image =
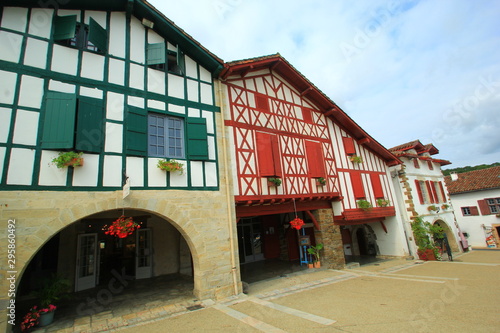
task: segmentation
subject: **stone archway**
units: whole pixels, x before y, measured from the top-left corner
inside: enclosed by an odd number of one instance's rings
[[[439,225],[443,230],[446,235],[449,244],[451,248],[452,252],[459,252],[460,250],[455,236],[453,232],[446,222],[442,220],[437,220],[432,224],[437,225]]]

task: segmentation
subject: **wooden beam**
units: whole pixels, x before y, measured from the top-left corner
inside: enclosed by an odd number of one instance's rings
[[[307,94],[314,89],[312,88],[314,87],[310,86],[308,88],[301,92],[301,96],[305,96]]]
[[[319,224],[312,213],[310,212],[312,211],[307,210],[306,213],[311,219],[314,225],[315,229],[315,230],[319,231],[320,230],[320,226]]]
[[[251,65],[248,67],[243,71],[242,72],[240,75],[243,79],[252,69],[253,71],[254,67],[255,66]]]
[[[364,138],[363,138],[359,140],[358,139],[358,144],[364,145],[365,144],[369,144],[371,142],[370,138],[366,137]]]

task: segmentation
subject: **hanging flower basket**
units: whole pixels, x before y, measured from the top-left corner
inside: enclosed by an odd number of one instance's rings
[[[116,220],[110,225],[105,233],[106,235],[110,235],[115,236],[121,238],[125,238],[129,235],[134,234],[135,230],[140,228],[140,225],[138,223],[134,222],[132,217],[126,217],[123,215]]]
[[[304,224],[304,221],[301,219],[297,217],[294,220],[290,221],[291,227],[295,229],[300,230]]]

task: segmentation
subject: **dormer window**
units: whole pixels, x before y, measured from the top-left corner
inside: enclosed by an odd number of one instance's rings
[[[166,50],[165,43],[155,43],[153,44],[148,44],[147,49],[147,63],[148,67],[154,69],[179,75],[184,75],[185,71],[185,61],[183,53],[178,46],[176,51]]]
[[[88,25],[83,23],[77,22],[77,18],[76,14],[71,16],[56,16],[54,20],[54,30],[53,34],[54,42],[58,44],[75,48],[82,50],[87,50],[101,53],[105,53],[107,50],[107,31],[99,25],[95,20],[90,17]]]

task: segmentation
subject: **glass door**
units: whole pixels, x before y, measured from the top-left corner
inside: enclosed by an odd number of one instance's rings
[[[97,275],[97,234],[82,234],[78,236],[77,259],[77,266],[75,291],[79,291],[96,287]]]
[[[247,222],[241,221],[237,229],[238,233],[238,239],[240,255],[240,259],[241,263],[245,263],[257,261],[264,259],[262,239],[262,227],[260,221],[257,222],[253,221]]]
[[[136,232],[136,279],[140,279],[149,278],[152,276],[152,262],[151,239],[151,229],[138,229]]]

